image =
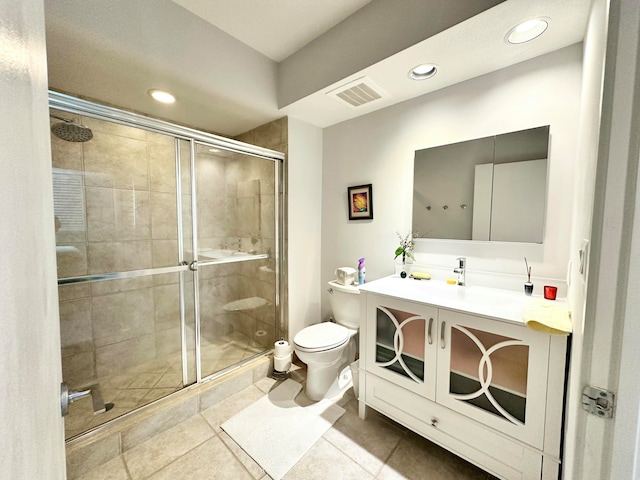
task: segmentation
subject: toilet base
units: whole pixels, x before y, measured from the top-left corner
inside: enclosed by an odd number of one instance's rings
[[[325,380],[325,383],[318,388],[318,384],[316,383],[309,384],[308,380],[310,372],[307,372],[307,381],[305,387],[305,394],[310,400],[317,401],[325,399],[330,399],[339,398],[343,396],[345,392],[353,386],[352,376],[352,372],[349,366],[347,365],[338,373],[334,373],[329,380]]]
[[[334,380],[326,393],[323,398],[328,399],[341,398],[345,392],[353,387],[353,383],[352,372],[349,366],[345,366],[339,374]]]

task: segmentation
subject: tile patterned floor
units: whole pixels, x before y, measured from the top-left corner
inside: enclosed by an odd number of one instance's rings
[[[65,438],[68,439],[162,397],[170,394],[182,388],[182,359],[178,353],[165,359],[141,365],[131,370],[99,379],[104,401],[114,403],[114,408],[97,416],[93,415],[91,397],[86,397],[78,400],[71,405],[69,414],[65,419]],[[264,351],[265,347],[240,333],[233,332],[218,338],[214,343],[203,338],[201,352],[203,376],[209,375]]]
[[[488,480],[494,477],[402,427],[372,410],[364,422],[357,416],[357,402],[350,389],[340,401],[346,412],[287,474],[284,480],[402,480]],[[271,478],[219,427],[223,422],[264,395],[279,383],[270,378],[266,378],[168,430],[157,435],[98,468],[82,476],[80,480],[137,480],[142,479],[165,480],[199,479],[264,480]],[[294,380],[304,383],[304,370],[298,369],[291,374]]]

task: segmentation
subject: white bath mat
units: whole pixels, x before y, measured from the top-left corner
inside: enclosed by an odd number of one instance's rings
[[[289,378],[267,395],[246,408],[220,426],[232,438],[275,480],[279,480],[290,470],[346,410],[327,399],[304,407],[295,403],[295,398],[303,386]]]

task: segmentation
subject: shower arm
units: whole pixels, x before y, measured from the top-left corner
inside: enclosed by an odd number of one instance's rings
[[[65,118],[51,114],[50,113],[50,117],[53,118],[63,121],[67,123],[74,123],[74,120],[72,119]]]

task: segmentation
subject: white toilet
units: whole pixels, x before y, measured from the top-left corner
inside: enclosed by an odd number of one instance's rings
[[[306,396],[312,400],[320,400],[326,397],[335,381],[340,381],[339,375],[344,368],[349,366],[355,359],[357,348],[357,336],[362,312],[360,292],[358,286],[343,285],[333,281],[328,282],[332,312],[336,323],[328,322],[312,325],[303,329],[296,334],[293,341],[296,354],[300,360],[307,365],[307,375],[305,391]],[[347,367],[346,374],[350,380],[350,372]]]

